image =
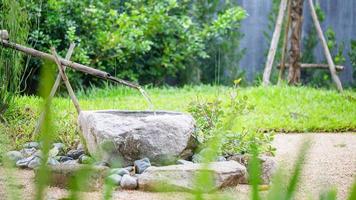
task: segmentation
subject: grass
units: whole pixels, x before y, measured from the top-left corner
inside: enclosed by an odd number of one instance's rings
[[[237,89],[239,97],[247,96],[249,104],[253,106],[252,110],[237,117],[234,128],[240,129],[247,128],[249,129],[282,132],[333,132],[356,131],[356,93],[352,91],[347,91],[343,94],[340,94],[335,91],[314,89],[305,87],[297,87],[278,86],[266,88],[260,87],[243,88]],[[190,102],[199,98],[199,99],[208,101],[218,97],[224,100],[228,101],[230,92],[235,89],[226,87],[206,86],[187,86],[182,88],[153,88],[147,90],[154,103],[155,109],[160,110],[169,110],[186,112]],[[140,110],[147,109],[149,106],[137,91],[120,87],[106,87],[106,89],[91,89],[85,92],[80,90],[77,94],[82,110],[120,109],[127,110]],[[6,130],[0,127],[0,136],[6,134],[17,146],[26,141],[33,140],[32,132],[39,115],[39,109],[42,102],[41,98],[34,96],[19,96],[14,101],[10,108],[6,113],[5,117],[9,126]],[[54,99],[52,106],[54,116],[55,126],[51,128],[58,133],[58,140],[70,145],[76,142],[79,138],[77,132],[76,120],[77,114],[69,98],[63,96]]]

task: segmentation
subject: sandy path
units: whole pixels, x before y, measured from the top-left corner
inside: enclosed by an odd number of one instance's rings
[[[278,163],[287,173],[291,171],[294,161],[299,149],[299,146],[306,137],[313,141],[302,176],[302,182],[296,199],[307,199],[311,196],[315,198],[323,189],[333,187],[337,188],[339,199],[346,199],[349,188],[356,177],[356,134],[299,134],[277,135],[274,144],[277,150],[275,159]],[[146,200],[166,200],[191,199],[192,195],[184,193],[150,193],[138,191],[116,191],[113,195],[114,199],[137,200],[135,199]],[[34,192],[33,183],[34,175],[32,171],[26,170],[16,170],[17,177],[17,187],[23,191],[23,197],[20,199],[31,199]],[[242,185],[224,192],[233,195],[234,199],[248,199],[248,185]],[[58,188],[49,188],[47,191],[47,199],[60,199],[66,197],[68,191]],[[0,199],[6,199],[5,188],[5,172],[3,168],[0,168]],[[101,192],[82,193],[83,199],[102,199]]]
[[[297,199],[306,199],[312,196],[314,200],[319,194],[322,191],[329,188],[336,188],[338,192],[338,199],[346,199],[349,189],[356,177],[356,134],[351,134],[342,133],[338,134],[292,134],[278,135],[273,143],[277,149],[276,159],[280,166],[284,166],[287,171],[291,170],[300,145],[305,139],[311,139],[312,145],[308,155],[308,158],[305,164],[302,176],[302,182],[299,188]]]

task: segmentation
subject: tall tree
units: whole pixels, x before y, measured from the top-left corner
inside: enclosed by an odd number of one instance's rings
[[[300,69],[301,67],[300,63],[301,53],[301,34],[302,30],[303,14],[303,10],[304,0],[292,0],[291,11],[291,28],[290,49],[290,65],[288,79],[289,84],[290,84],[294,85],[299,83],[300,81],[300,77],[301,73]]]

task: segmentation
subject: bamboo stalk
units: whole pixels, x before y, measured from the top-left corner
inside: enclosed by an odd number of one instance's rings
[[[68,77],[66,76],[64,66],[61,65],[60,61],[55,49],[52,46],[51,50],[56,62],[58,69],[63,81],[65,84],[71,99],[76,109],[78,114],[81,112],[81,111],[78,100],[77,99],[69,81],[68,82]]]
[[[324,53],[326,57],[328,64],[329,69],[333,80],[338,90],[341,92],[343,91],[343,88],[340,80],[336,73],[335,65],[332,58],[329,48],[328,49],[327,43],[322,31],[317,15],[315,10],[314,5],[312,0],[309,0],[309,4],[312,17],[313,21],[324,50]]]
[[[278,84],[282,84],[281,83],[284,78],[283,77],[285,70],[285,56],[287,53],[287,45],[288,41],[289,33],[291,18],[291,10],[292,0],[288,0],[287,18],[287,23],[286,23],[284,36],[283,43],[281,59],[280,72],[279,70]]]
[[[108,73],[94,68],[70,61],[59,57],[59,61],[61,65],[69,67],[82,72],[85,73],[104,79],[110,80],[127,86],[136,89],[140,91],[142,90],[140,86],[134,83],[117,78],[112,76]],[[35,49],[27,47],[8,41],[4,40],[0,40],[0,44],[4,46],[5,47],[14,49],[30,55],[36,57],[38,57],[44,59],[51,60],[55,63],[55,59],[53,55],[39,51]]]
[[[287,0],[282,0],[280,6],[276,24],[275,29],[273,34],[271,43],[264,71],[263,76],[263,85],[265,86],[269,85],[271,72],[279,42],[281,30],[283,22],[284,15],[287,5]]]

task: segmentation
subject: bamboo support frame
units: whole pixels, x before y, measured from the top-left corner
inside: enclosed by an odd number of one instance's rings
[[[76,109],[78,114],[81,112],[81,111],[78,100],[77,99],[69,81],[68,78],[65,73],[65,69],[64,66],[62,66],[59,60],[59,58],[57,54],[55,49],[52,46],[51,51],[55,59],[56,64],[57,64],[58,69],[63,81],[65,84],[71,99]]]
[[[338,76],[337,76],[335,64],[334,63],[329,49],[327,45],[327,43],[322,31],[317,15],[315,10],[313,1],[311,0],[309,0],[309,4],[312,18],[316,29],[320,40],[322,44],[324,51],[325,56],[327,60],[329,69],[333,80],[336,85],[337,89],[341,92],[343,91],[343,88],[340,80]]]
[[[51,101],[57,91],[58,88],[60,84],[62,78],[60,73],[58,73],[56,80],[51,90],[49,97],[48,97],[50,102]],[[35,127],[34,133],[35,135],[39,133],[45,117],[44,113],[43,111],[40,115],[39,119]],[[70,60],[74,50],[75,46],[74,42],[73,44],[72,42],[68,50],[65,58],[66,60]],[[64,69],[65,71],[65,68]]]
[[[301,63],[301,68],[307,69],[309,68],[314,69],[312,68],[321,69],[329,69],[329,65],[327,64],[313,64],[305,63]],[[336,72],[337,71],[342,71],[344,70],[344,66],[339,65],[335,65]],[[289,68],[290,66],[289,64],[285,64],[285,68]],[[282,64],[280,64],[276,67],[281,68],[282,66]]]
[[[287,17],[287,22],[285,28],[283,43],[281,59],[280,69],[279,74],[278,80],[278,84],[281,84],[282,81],[284,76],[283,76],[285,71],[286,63],[285,64],[285,59],[287,52],[289,33],[290,26],[291,20],[291,10],[292,0],[288,0]]]
[[[263,75],[263,85],[265,86],[269,85],[272,68],[277,50],[281,32],[281,27],[282,29],[284,15],[287,5],[287,0],[282,0],[280,4],[279,14],[278,15],[276,24],[275,29],[273,34],[271,43],[269,51],[267,58],[266,64]]]

